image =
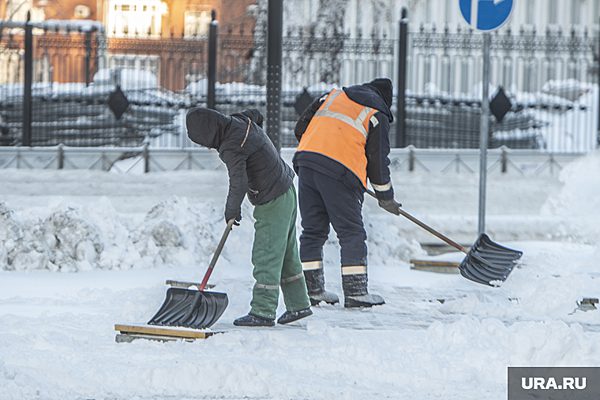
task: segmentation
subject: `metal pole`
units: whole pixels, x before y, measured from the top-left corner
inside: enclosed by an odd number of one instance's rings
[[[85,78],[86,86],[89,86],[91,79],[91,74],[92,40],[92,32],[88,30],[84,35],[85,44],[84,73]]]
[[[62,143],[58,145],[57,152],[57,169],[61,170],[64,169],[64,158],[65,160],[64,151],[64,146]]]
[[[401,19],[399,25],[398,65],[397,86],[397,111],[396,115],[397,119],[396,124],[396,134],[395,147],[406,147],[407,143],[406,132],[406,84],[407,62],[407,51],[408,25],[407,10],[404,6],[401,11]]]
[[[482,88],[481,118],[480,125],[480,169],[479,192],[479,211],[478,230],[479,234],[484,233],[485,229],[486,186],[487,170],[487,154],[489,131],[489,120],[490,116],[489,103],[490,64],[490,51],[491,37],[490,33],[483,33],[483,65]]]
[[[211,10],[211,22],[209,28],[208,55],[208,75],[207,102],[207,108],[216,109],[216,89],[215,91],[216,83],[217,57],[217,46],[218,24],[216,17],[216,10]]]
[[[598,46],[597,67],[596,65],[597,73],[598,96],[598,105],[597,138],[597,143],[600,147],[600,16],[598,19],[598,27],[599,25],[598,34]]]
[[[150,170],[150,155],[149,148],[147,143],[144,143],[142,151],[143,158],[144,164],[144,173],[148,173]]]
[[[89,86],[92,79],[92,70],[91,72],[92,66],[92,31],[86,31],[84,36],[85,38],[85,55],[84,64],[85,72],[84,70],[85,80],[85,86]]]
[[[283,20],[283,0],[268,0],[268,7],[267,59],[267,133],[278,151],[281,149],[280,131],[281,113],[281,98],[282,44]]]
[[[33,69],[33,27],[30,21],[31,15],[29,10],[27,16],[27,22],[24,27],[25,31],[25,36],[24,73],[23,111],[22,130],[22,146],[32,146],[32,91]]]

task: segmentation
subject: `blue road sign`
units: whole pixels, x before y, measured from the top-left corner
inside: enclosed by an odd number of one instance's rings
[[[459,0],[459,4],[461,13],[466,22],[475,29],[481,31],[492,31],[498,29],[507,22],[512,12],[515,0]]]

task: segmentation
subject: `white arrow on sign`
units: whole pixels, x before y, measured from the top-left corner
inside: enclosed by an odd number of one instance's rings
[[[472,0],[471,3],[471,27],[472,25],[474,29],[477,29],[478,15],[478,8],[479,0]]]
[[[477,29],[478,15],[478,6],[480,1],[486,1],[484,0],[472,0],[471,3],[471,27],[472,25],[474,29]],[[493,0],[494,5],[500,4],[501,3],[506,0]]]

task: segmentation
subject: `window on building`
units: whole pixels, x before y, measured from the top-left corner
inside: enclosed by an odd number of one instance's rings
[[[31,14],[31,20],[35,22],[37,21],[41,21],[45,19],[44,10],[42,7],[34,7],[34,3],[33,0],[6,0],[5,16],[0,15],[0,18],[8,20],[19,21],[25,21],[27,18],[27,14],[30,10]]]
[[[211,21],[211,10],[205,10],[201,11],[186,11],[184,17],[184,37],[191,37],[204,36],[208,34],[209,25]]]
[[[5,18],[8,20],[15,20],[19,21],[26,20],[26,16],[27,12],[32,6],[32,0],[27,1],[19,0],[8,0],[6,7],[6,14]]]
[[[161,33],[162,21],[162,16],[167,13],[167,8],[166,4],[160,0],[109,0],[107,14],[107,28],[110,35],[118,37],[127,37],[144,36],[159,37]]]
[[[450,22],[450,10],[451,6],[448,2],[444,2],[444,3],[440,5],[440,9],[442,10],[443,14],[443,21],[446,25],[447,24]]]
[[[554,25],[558,23],[558,0],[551,0],[549,1],[548,10],[548,23],[552,25]]]
[[[526,24],[530,25],[534,25],[535,23],[536,4],[536,0],[529,0],[525,2],[522,3],[525,5],[526,9]]]
[[[573,25],[577,25],[581,24],[582,20],[581,19],[582,5],[580,0],[572,0],[571,3],[571,22]]]
[[[425,0],[425,4],[424,11],[425,15],[424,16],[424,21],[428,21],[426,22],[431,23],[433,22],[432,4],[431,0]]]

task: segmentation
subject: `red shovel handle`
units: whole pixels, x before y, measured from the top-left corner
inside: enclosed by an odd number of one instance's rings
[[[228,221],[226,228],[215,251],[211,260],[209,266],[199,287],[199,290],[202,291],[204,290],[206,286],[214,268],[221,253],[227,239],[230,233],[235,222],[233,218],[232,220]]]

